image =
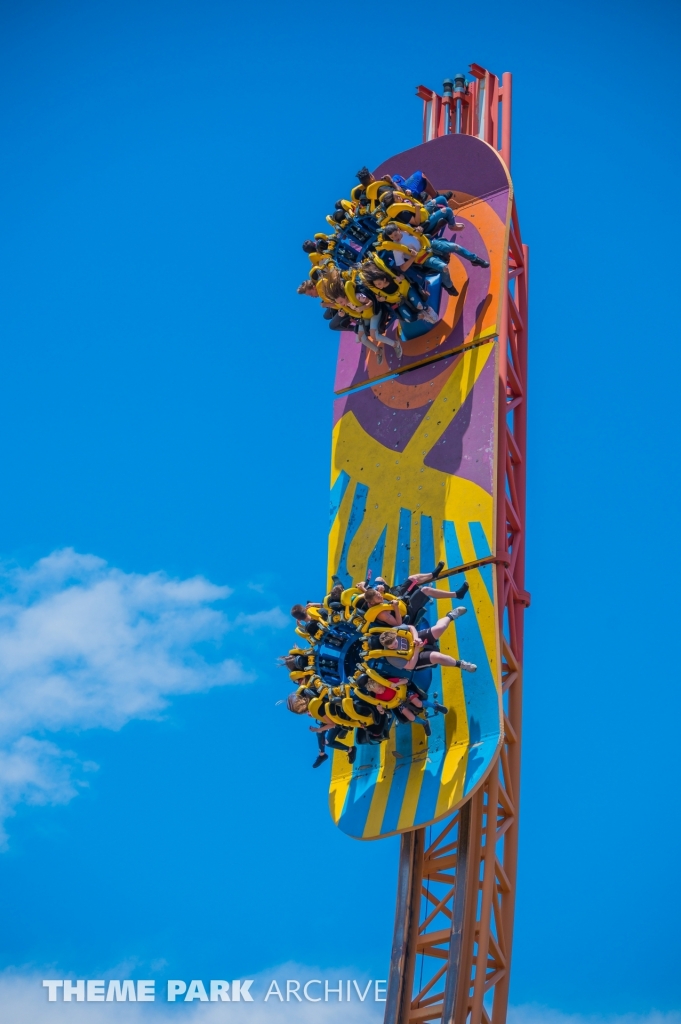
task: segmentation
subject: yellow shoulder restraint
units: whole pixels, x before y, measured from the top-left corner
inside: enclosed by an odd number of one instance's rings
[[[367,633],[370,627],[381,613],[385,611],[392,611],[392,602],[383,601],[380,605],[376,605],[369,607],[363,615],[364,621],[360,627],[361,633]],[[398,606],[401,616],[406,615],[406,603],[400,599],[398,602]],[[396,628],[385,624],[381,631],[387,629]]]
[[[350,587],[342,592],[340,601],[344,608],[345,618],[349,620],[355,615],[358,614],[353,604],[354,600],[358,595],[362,595],[363,591],[356,587]]]
[[[373,634],[378,635],[388,630],[396,633],[408,641],[409,646],[406,652],[402,651],[386,649],[382,647],[374,650],[369,650],[368,642],[363,643],[363,650],[362,657],[364,661],[371,659],[379,659],[385,657],[391,657],[403,659],[408,662],[413,655],[415,647],[413,635],[410,630],[404,629],[401,627],[372,627],[366,631],[366,634]]]
[[[353,687],[354,691],[358,698],[369,703],[391,709],[396,707],[406,700],[407,692],[407,682],[399,683],[394,683],[379,674],[369,667],[366,663],[362,663],[362,668],[369,677],[376,682],[385,687],[396,691],[395,697],[388,701],[382,699],[378,696],[371,693],[366,693],[358,689],[356,685]]]
[[[426,235],[417,233],[411,225],[407,225],[399,224],[403,231],[415,238],[419,243],[419,251],[414,262],[418,264],[424,262],[432,253],[432,249],[430,240]]]
[[[354,729],[357,723],[353,718],[345,709],[345,703],[347,691],[347,687],[343,685],[339,687],[335,687],[327,693],[327,697],[331,694],[336,698],[340,697],[341,708],[343,712],[347,717],[341,717],[331,711],[329,701],[325,704],[324,711],[324,715],[335,724],[343,728],[350,729]]]
[[[328,687],[319,676],[314,675],[312,679],[308,682],[298,686],[295,692],[299,695],[304,695],[304,691],[307,689],[311,689],[315,690],[318,696],[324,696],[328,691]]]
[[[391,188],[384,179],[380,179],[369,184],[366,188],[366,194],[370,204],[370,211],[374,214],[380,202],[378,194],[379,190],[383,188]]]
[[[334,623],[336,623],[340,621],[342,617],[342,613],[337,610],[330,607],[329,600],[329,595],[326,595],[323,602],[324,606],[327,610],[329,615],[329,620]]]
[[[289,651],[289,656],[302,656],[307,658],[307,667],[302,670],[289,670],[290,679],[302,678],[314,672],[314,656],[312,647],[302,648],[295,647]]]
[[[324,717],[323,704],[326,699],[327,692],[323,692],[321,695],[310,700],[308,707],[308,711],[311,716],[317,719],[321,722]]]
[[[320,636],[318,635],[313,638],[298,625],[294,630],[296,634],[309,642],[311,646],[319,640]],[[313,618],[314,623],[322,633],[328,628],[326,624],[323,620],[317,620]]]
[[[360,306],[357,300],[355,288],[357,273],[353,272],[345,282],[344,288],[347,300],[352,306],[352,314],[355,319],[370,319],[373,315],[373,306],[364,307]]]
[[[413,215],[418,213],[418,209],[411,203],[403,202],[396,202],[387,208],[387,214],[390,219],[394,219],[399,214],[403,212],[408,212]]]
[[[394,202],[387,210],[387,215],[390,220],[395,219],[399,213],[405,212],[409,212],[417,217],[417,223],[424,224],[428,219],[429,215],[424,205],[413,199],[411,202]]]
[[[390,269],[378,255],[376,252],[371,252],[368,257],[374,265],[378,267],[385,275],[387,279],[393,281],[395,290],[399,293],[406,296],[409,290],[409,281],[405,279],[399,282],[396,279],[396,272]],[[393,293],[381,292],[380,294],[386,295]],[[374,287],[369,286],[375,291],[380,291]]]
[[[407,246],[401,243],[393,242],[386,239],[379,239],[375,246],[377,253],[385,250],[392,251],[397,251],[412,255],[413,251]]]
[[[370,716],[366,716],[361,714],[355,709],[352,697],[351,696],[347,696],[342,699],[342,706],[343,710],[348,717],[354,720],[358,724],[366,727],[373,724],[373,718]]]
[[[324,708],[324,716],[337,725],[345,729],[351,730],[355,728],[355,722],[346,720],[339,717],[330,711],[329,703],[327,702]]]

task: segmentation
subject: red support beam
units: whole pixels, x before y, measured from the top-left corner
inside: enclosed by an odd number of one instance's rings
[[[509,170],[511,161],[512,99],[512,74],[504,73],[501,80],[477,64],[471,64],[468,71],[473,80],[468,82],[464,93],[457,92],[450,98],[424,86],[417,87],[417,96],[423,100],[423,141],[429,141],[449,132],[475,135],[485,140],[500,153]],[[446,116],[447,107],[451,115]]]

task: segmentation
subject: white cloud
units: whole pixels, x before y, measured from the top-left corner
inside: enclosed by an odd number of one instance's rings
[[[293,621],[290,617],[285,615],[279,607],[273,607],[271,609],[250,614],[240,613],[235,620],[235,626],[242,627],[245,631],[250,633],[264,627],[266,628],[281,629],[287,626],[291,626]]]
[[[508,1014],[508,1024],[681,1024],[681,1012],[673,1011],[665,1013],[654,1010],[644,1014],[607,1014],[603,1015],[595,1014],[567,1014],[558,1010],[534,1004],[527,1004],[516,1006],[510,1006]]]
[[[0,824],[21,801],[36,804],[69,802],[84,783],[76,774],[97,766],[81,764],[74,754],[41,737],[44,733],[100,727],[117,730],[133,718],[157,718],[174,695],[202,691],[214,686],[248,681],[252,678],[233,657],[209,662],[197,649],[197,644],[219,643],[232,628],[251,631],[262,626],[278,628],[287,621],[279,608],[237,616],[233,623],[216,603],[227,599],[232,591],[200,577],[176,581],[159,572],[146,575],[122,572],[96,557],[65,549],[47,556],[28,569],[0,567]],[[0,845],[6,839],[0,825]]]
[[[64,751],[51,742],[37,740],[29,736],[23,736],[0,751],[0,822],[12,813],[15,806],[22,801],[31,804],[61,804],[69,802],[77,793],[82,782],[74,780],[73,770],[75,766],[91,771],[97,766],[80,762],[72,751]]]

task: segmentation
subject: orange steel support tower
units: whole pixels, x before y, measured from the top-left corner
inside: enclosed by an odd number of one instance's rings
[[[523,244],[514,200],[509,244],[508,275],[502,306],[499,367],[498,496],[495,557],[502,642],[502,671],[505,741],[484,783],[448,822],[402,834],[395,925],[384,1024],[410,1024],[440,1020],[445,1024],[503,1024],[507,1013],[516,884],[520,769],[524,611],[530,603],[524,580],[525,542],[528,250]],[[476,64],[469,66],[473,81],[467,83],[464,75],[445,81],[442,96],[421,85],[416,94],[424,101],[423,142],[454,132],[476,135],[497,149],[510,171],[512,74],[505,73],[501,80]]]

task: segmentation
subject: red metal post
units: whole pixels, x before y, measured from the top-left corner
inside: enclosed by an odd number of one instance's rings
[[[424,86],[418,86],[416,93],[419,98],[423,100],[423,116],[422,143],[428,141],[431,110],[432,101],[435,94],[432,90]]]
[[[498,123],[499,107],[499,82],[496,76],[490,73],[488,78],[489,86],[489,136],[487,140],[495,149],[499,150],[499,127]]]
[[[511,140],[512,118],[512,74],[507,72],[502,75],[502,137],[501,148],[502,158],[510,172],[511,166]]]

